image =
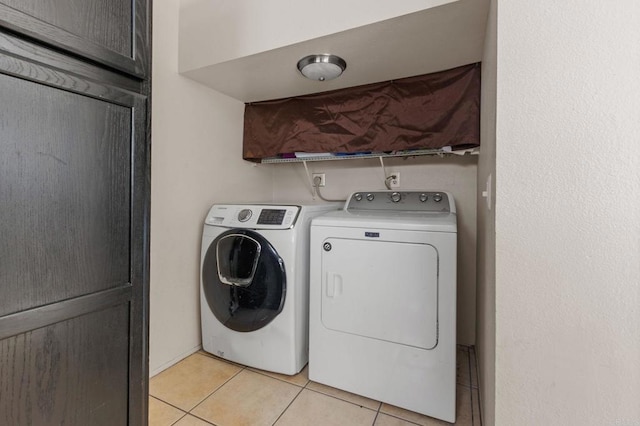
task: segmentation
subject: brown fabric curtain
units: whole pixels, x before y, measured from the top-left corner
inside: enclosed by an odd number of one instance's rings
[[[261,158],[290,156],[293,152],[328,153],[388,152],[402,150],[441,148],[449,145],[453,150],[479,146],[480,106],[480,67],[478,63],[436,73],[297,97],[247,104],[245,108],[243,159],[259,162]]]

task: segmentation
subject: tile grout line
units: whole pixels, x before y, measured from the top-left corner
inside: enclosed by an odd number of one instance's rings
[[[364,408],[375,412],[372,426],[376,423],[381,413],[387,416],[395,418],[413,425],[420,425],[408,419],[380,411],[383,404],[381,401],[375,401],[379,404],[376,410],[365,406],[342,398],[343,397],[331,395],[322,391],[309,388],[309,384],[313,381],[307,377],[303,385],[272,376],[261,370],[255,370],[247,366],[243,366],[215,356],[205,353],[196,352],[195,354],[226,363],[226,364],[239,367],[238,371],[209,393],[187,411],[151,394],[149,396],[178,410],[183,415],[171,424],[175,425],[189,415],[193,416],[209,425],[216,426],[215,424],[192,413],[196,408],[240,374],[246,370],[277,381],[298,387],[300,389],[295,396],[278,416],[272,424],[275,425],[290,408],[305,389],[317,394],[324,395],[339,401],[345,402],[360,408]],[[463,350],[467,353],[469,370],[468,375],[469,383],[468,388],[470,392],[472,426],[481,426],[481,419],[475,419],[474,405],[474,400],[473,389],[478,389],[473,387],[472,351],[473,347],[465,347]]]
[[[190,413],[187,414],[190,415],[198,419],[203,421],[208,425],[216,426],[215,423],[210,422],[210,421],[203,418],[197,415],[190,412]]]
[[[296,396],[283,411],[273,424],[275,425],[280,418],[290,407],[302,392],[305,389],[315,393],[339,400],[358,407],[377,412],[374,420],[374,424],[378,414],[382,406],[382,402],[378,401],[378,409],[372,409],[367,407],[327,393],[309,388],[308,385],[313,381],[308,378],[303,386],[281,379],[277,377],[274,377],[259,370],[258,371],[250,369],[252,371],[267,377],[278,380],[285,383],[297,386],[301,388]]]
[[[379,410],[379,408],[375,415],[371,426],[375,426],[377,419],[380,413]]]
[[[229,361],[212,355],[207,353],[199,354],[209,358],[221,361],[240,368],[240,370],[206,396],[187,412],[185,416],[188,414],[206,422],[207,424],[216,425],[197,415],[192,412],[194,410],[207,399],[219,390],[226,384],[245,370],[252,372],[271,379],[277,380],[284,383],[301,388],[294,398],[287,406],[273,423],[275,424],[307,386],[310,381],[308,377],[304,386],[299,385],[265,373],[264,371],[235,363]],[[184,412],[181,408],[175,407],[181,411]]]
[[[177,420],[173,422],[170,426],[173,426],[183,419],[188,415],[194,416],[195,417],[206,422],[208,424],[213,425],[213,424],[202,418],[194,414],[189,411],[185,411],[182,409],[170,403],[152,395],[149,395],[149,397],[153,398],[180,411],[183,414]],[[192,410],[198,405],[200,404],[198,404],[192,408]]]
[[[296,395],[285,408],[275,420],[272,424],[272,426],[275,425],[286,412],[291,406],[298,397],[303,391],[306,388],[302,387]]]
[[[206,355],[213,359],[219,360],[241,368],[238,372],[228,379],[193,407],[188,413],[189,414],[197,418],[215,426],[215,424],[211,423],[207,420],[196,415],[192,411],[203,402],[219,390],[230,381],[245,370],[250,372],[255,373],[267,378],[276,380],[280,382],[295,386],[299,388],[299,391],[293,399],[276,419],[273,424],[275,424],[297,398],[306,387],[310,381],[308,378],[304,386],[299,385],[283,379],[267,374],[262,370],[251,368],[253,367],[243,366],[214,356]]]
[[[362,408],[372,411],[377,412],[377,410],[355,403],[339,397],[337,396],[331,395],[318,390],[310,389],[306,389],[309,390],[309,391],[335,399]],[[360,396],[362,395],[352,394],[355,395]]]
[[[189,414],[190,413],[184,413],[184,415],[183,415],[174,422],[173,423],[172,422],[170,426],[174,426],[175,425],[181,420]]]
[[[273,376],[269,374],[267,374],[266,370],[253,369],[249,367],[244,367],[249,369],[249,371],[280,381],[284,383],[290,384],[304,389],[306,386],[310,381],[307,377],[307,383],[306,381],[305,385],[301,385],[276,377]],[[300,373],[300,372],[295,375],[291,376],[293,377]]]
[[[383,403],[380,401],[378,401],[378,407],[376,411],[376,415],[375,415],[372,426],[376,426],[375,425],[380,414],[380,411]]]
[[[207,399],[213,395],[213,394],[219,390],[226,384],[247,368],[243,366],[240,370],[230,377],[219,386],[217,387],[198,402],[192,407],[188,410],[188,413],[193,415],[191,412],[200,405]]]
[[[276,424],[289,408],[290,408],[293,403],[299,396],[307,387],[310,382],[310,381],[307,377],[307,379],[306,383],[302,386],[300,390],[292,400],[273,423],[272,426]]]
[[[351,402],[336,396],[332,395],[316,390],[308,388],[308,384],[311,383],[311,380],[308,380],[304,387],[301,388],[299,393],[296,396],[275,421],[272,426],[279,420],[290,407],[293,403],[305,389],[311,392],[331,398],[335,399],[342,402],[353,405],[357,407],[375,412],[377,414],[374,418],[374,424],[382,404],[380,401],[376,401],[380,404],[379,405],[377,410],[372,409],[356,403]]]
[[[412,425],[421,426],[420,423],[416,423],[412,421],[405,418],[399,417],[395,415],[387,413],[381,412],[381,414],[400,420],[406,423],[408,423]],[[429,419],[434,419],[436,418],[429,417]]]
[[[158,397],[154,396],[150,394],[149,397],[153,398],[159,401],[176,409],[182,412],[183,413],[187,414],[188,412],[183,409],[176,406],[171,403],[164,400]]]
[[[183,409],[174,405],[173,404],[153,395],[149,391],[149,396],[154,398],[183,412],[187,414],[192,414],[191,412],[198,406],[208,398],[220,389],[227,383],[243,371],[249,367],[244,366],[228,361],[224,359],[213,356],[207,353],[200,353],[199,351],[192,353],[189,357],[197,354],[212,359],[217,360],[236,367],[240,368],[240,370],[234,374],[199,401],[192,407],[190,409],[186,410]]]

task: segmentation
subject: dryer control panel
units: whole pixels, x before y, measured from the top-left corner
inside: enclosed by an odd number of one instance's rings
[[[344,210],[351,211],[403,211],[448,213],[453,210],[450,202],[452,199],[447,192],[421,191],[359,191],[352,194],[349,198]]]
[[[300,206],[268,205],[213,205],[210,210],[205,221],[205,225],[211,225],[235,228],[258,229],[288,229],[294,226],[300,210]]]

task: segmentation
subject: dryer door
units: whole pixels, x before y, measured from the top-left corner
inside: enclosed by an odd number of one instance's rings
[[[220,234],[210,245],[204,257],[202,275],[204,292],[208,305],[217,319],[228,328],[236,331],[247,332],[257,330],[267,325],[281,312],[284,305],[286,290],[286,276],[284,262],[270,243],[261,235],[253,231],[244,229],[233,229]]]
[[[333,330],[425,349],[434,349],[438,340],[438,252],[434,246],[426,244],[334,238],[328,238],[323,242],[322,261],[321,321],[324,327]]]

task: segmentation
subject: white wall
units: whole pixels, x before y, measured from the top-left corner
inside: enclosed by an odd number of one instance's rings
[[[482,63],[481,112],[481,153],[478,165],[478,195],[488,189],[491,194],[490,207],[487,202],[488,198],[479,197],[477,211],[478,227],[477,250],[477,286],[476,349],[478,364],[482,418],[485,425],[493,425],[495,421],[495,335],[496,331],[495,314],[496,310],[495,296],[495,182],[501,177],[496,175],[496,80],[497,76],[496,61],[496,12],[497,6],[495,0],[491,4],[487,25],[484,54]],[[492,181],[488,187],[488,179]]]
[[[496,238],[496,393],[495,419],[497,425],[640,425],[640,21],[640,3],[634,0],[613,2],[540,0],[536,1],[498,1],[497,23]]]
[[[199,274],[200,238],[203,220],[210,205],[215,202],[236,202],[240,200],[271,201],[272,171],[265,166],[254,166],[241,159],[244,104],[178,75],[178,30],[179,0],[166,0],[153,3],[153,73],[151,236],[150,317],[150,370],[151,376],[200,347],[199,294]]]
[[[393,171],[400,172],[402,190],[410,189],[448,191],[454,194],[458,215],[458,274],[457,335],[459,344],[475,344],[476,238],[476,194],[477,156],[458,157],[452,156],[443,158],[435,157],[395,158],[384,160],[387,173]],[[384,176],[379,160],[375,159],[366,160],[344,160],[308,163],[310,172],[324,172],[326,176],[326,187],[322,189],[322,196],[331,199],[345,199],[352,191],[385,189]],[[274,164],[274,198],[284,201],[312,200],[311,192],[303,165],[299,164]]]

